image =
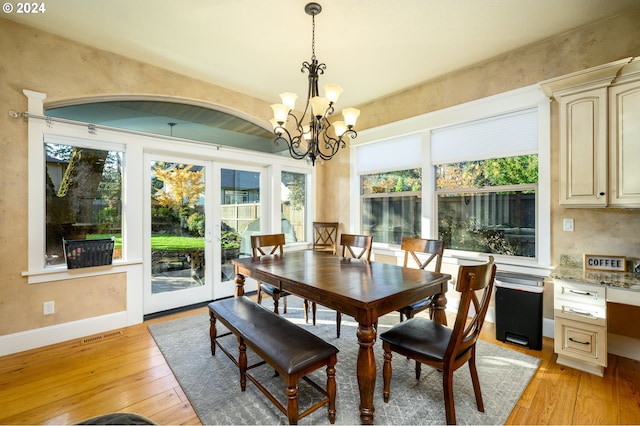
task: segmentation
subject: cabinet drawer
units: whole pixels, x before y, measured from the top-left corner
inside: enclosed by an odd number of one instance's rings
[[[554,296],[556,300],[565,300],[573,303],[606,306],[606,287],[604,286],[577,283],[559,280],[556,280],[554,284]]]
[[[607,364],[606,337],[607,339],[606,327],[592,325],[557,317],[555,324],[555,352],[562,355],[605,367]]]
[[[606,325],[606,305],[602,306],[583,303],[579,303],[568,300],[560,299],[556,299],[554,302],[555,315],[561,317],[578,321],[582,321],[596,325]]]

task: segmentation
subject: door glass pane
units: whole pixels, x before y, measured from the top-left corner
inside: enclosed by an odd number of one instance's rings
[[[235,279],[234,269],[230,262],[234,258],[251,256],[250,235],[260,234],[260,173],[256,172],[228,169],[221,169],[221,242],[222,282]]]
[[[205,167],[186,164],[151,161],[151,195],[152,229],[151,244],[152,266],[152,293],[160,293],[201,286],[205,284],[204,264],[205,204]]]
[[[281,201],[282,223],[282,231],[285,235],[285,242],[291,242],[301,240],[305,240],[306,205],[306,174],[283,171],[281,175]]]

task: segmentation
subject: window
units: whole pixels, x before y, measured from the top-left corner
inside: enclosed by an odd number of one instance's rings
[[[421,236],[421,203],[422,175],[420,167],[412,169],[363,175],[360,178],[361,195],[362,231],[365,235],[372,235],[375,242],[400,244],[403,236],[416,237]]]
[[[500,224],[509,239],[510,251],[504,249],[495,252],[514,252],[515,256],[505,255],[497,260],[506,268],[531,268],[532,273],[547,275],[550,262],[550,213],[551,209],[550,154],[550,109],[548,99],[538,84],[525,87],[370,129],[359,135],[358,142],[350,147],[355,161],[351,168],[352,180],[350,210],[354,219],[352,226],[359,231],[364,231],[365,214],[361,182],[361,176],[391,171],[418,168],[422,169],[421,238],[438,238],[444,229],[440,222],[474,214],[478,221],[473,229]],[[448,167],[476,162],[476,166],[483,168],[491,160],[523,157],[536,161],[537,181],[513,180],[507,182],[495,182],[490,186],[436,185],[439,169],[451,171]],[[471,248],[449,241],[459,249],[447,248],[447,256],[468,258]],[[494,214],[501,214],[493,222],[485,219]],[[528,242],[516,247],[516,239]],[[446,218],[447,213],[454,216]],[[477,251],[471,257],[476,258]]]
[[[91,149],[79,146],[51,143],[45,143],[46,159],[45,165],[46,231],[46,240],[45,257],[47,265],[65,264],[62,239],[90,239],[116,237],[116,247],[113,258],[121,258],[122,240],[121,236],[122,224],[122,176],[123,152],[114,150]]]
[[[527,257],[536,257],[536,199],[538,176],[538,155],[527,155],[513,157],[438,165],[436,169],[436,186],[438,221],[438,237],[444,240],[447,249]]]
[[[306,206],[307,205],[306,174],[286,171],[281,171],[281,201],[282,223],[282,231],[287,238],[287,241],[300,241],[305,240]]]
[[[446,249],[532,258],[536,258],[536,236],[538,161],[537,109],[533,108],[497,115],[436,130],[432,134],[431,143],[432,162],[436,170],[436,194],[438,238],[444,239]]]

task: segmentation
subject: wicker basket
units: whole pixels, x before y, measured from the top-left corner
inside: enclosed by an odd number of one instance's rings
[[[111,237],[106,239],[82,240],[63,240],[64,252],[68,270],[70,269],[106,265],[112,264],[115,242],[115,238]]]

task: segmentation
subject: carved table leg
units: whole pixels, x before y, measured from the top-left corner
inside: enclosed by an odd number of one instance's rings
[[[215,352],[217,333],[216,324],[216,320],[217,320],[212,311],[211,310],[209,311],[210,317],[210,343],[212,356],[215,356]]]
[[[432,304],[434,312],[434,316],[433,319],[437,322],[443,325],[447,325],[447,320],[445,310],[447,301],[446,297],[444,293],[440,293],[436,295],[435,294]]]
[[[244,295],[244,289],[245,279],[244,275],[238,274],[237,272],[235,281],[236,285],[235,292],[235,297],[240,297]]]
[[[359,344],[359,350],[357,360],[357,376],[360,394],[360,415],[362,424],[373,424],[373,417],[374,411],[373,396],[375,387],[376,371],[376,365],[373,347],[376,335],[376,331],[371,323],[365,325],[360,322],[357,332],[357,336]]]

